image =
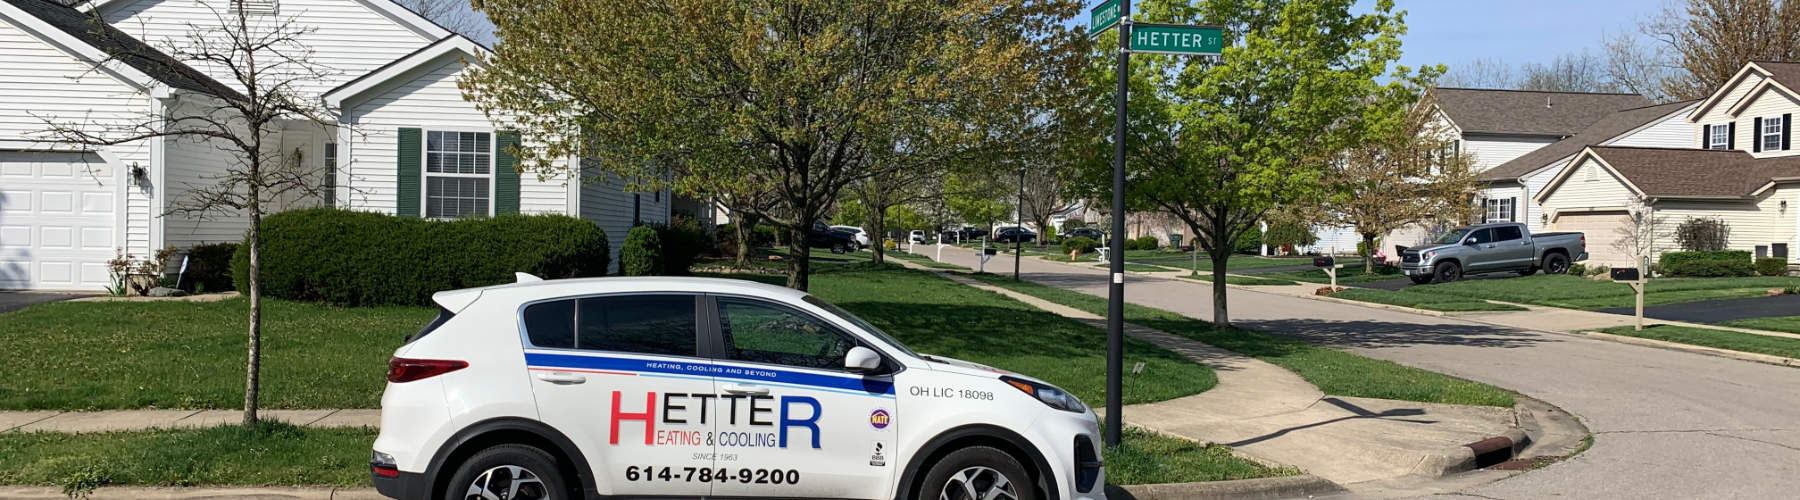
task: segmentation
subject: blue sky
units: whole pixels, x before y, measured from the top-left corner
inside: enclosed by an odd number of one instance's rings
[[[1415,68],[1424,64],[1440,63],[1452,66],[1479,58],[1499,58],[1515,68],[1526,63],[1546,63],[1561,54],[1586,51],[1603,56],[1602,40],[1620,32],[1636,33],[1637,22],[1661,11],[1663,0],[1396,0],[1396,10],[1405,10],[1408,33],[1404,39],[1402,63]],[[1361,0],[1359,6],[1364,10],[1373,9],[1374,0]]]

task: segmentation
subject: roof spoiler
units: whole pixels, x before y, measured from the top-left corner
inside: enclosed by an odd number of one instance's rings
[[[515,272],[516,283],[523,283],[544,281],[543,279],[532,274],[521,272]]]

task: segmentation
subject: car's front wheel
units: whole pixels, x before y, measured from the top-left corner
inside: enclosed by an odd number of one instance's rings
[[[848,245],[842,242],[837,242],[832,245],[830,251],[835,254],[842,254],[847,253],[848,249]]]
[[[1432,279],[1432,275],[1425,275],[1421,276],[1409,276],[1410,281],[1415,284],[1426,284],[1430,283]]]
[[[998,449],[985,446],[972,446],[950,453],[930,468],[917,498],[921,500],[1037,500],[1037,492],[1027,471],[1014,457]]]
[[[461,464],[445,492],[445,498],[451,500],[498,499],[518,500],[561,499],[569,497],[570,489],[554,457],[540,449],[528,445],[507,444],[494,446],[480,451]]]
[[[1546,274],[1566,274],[1570,267],[1568,256],[1558,253],[1554,253],[1544,257],[1542,266]]]
[[[1444,262],[1437,265],[1434,269],[1433,277],[1435,282],[1444,283],[1452,282],[1461,278],[1462,274],[1462,270],[1458,264],[1451,262]]]

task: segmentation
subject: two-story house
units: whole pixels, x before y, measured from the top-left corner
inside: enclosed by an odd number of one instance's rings
[[[46,140],[50,123],[78,123],[101,127],[184,113],[202,99],[237,87],[228,67],[184,64],[169,55],[195,37],[238,23],[238,3],[253,27],[285,22],[304,28],[305,57],[330,73],[294,89],[303,97],[325,103],[336,112],[329,127],[296,120],[270,142],[318,174],[330,193],[322,199],[295,198],[276,200],[279,209],[322,205],[440,219],[520,213],[562,213],[591,220],[606,230],[615,253],[632,224],[667,222],[671,200],[668,192],[627,192],[619,178],[602,182],[518,172],[507,146],[534,142],[510,132],[506,119],[491,119],[463,98],[456,79],[490,50],[388,0],[0,0],[0,77],[0,289],[97,290],[108,282],[107,262],[118,252],[147,256],[157,248],[242,239],[248,221],[240,214],[227,212],[198,217],[171,212],[194,189],[214,184],[232,159],[210,144],[179,138],[150,139],[112,147],[90,148]],[[578,158],[562,158],[558,166],[580,165]]]
[[[1632,212],[1648,212],[1642,220],[1666,219],[1666,225],[1657,231],[1649,256],[1676,248],[1670,229],[1689,218],[1717,218],[1730,225],[1729,248],[1750,251],[1759,257],[1797,258],[1793,250],[1800,222],[1800,152],[1793,149],[1791,120],[1800,113],[1800,63],[1752,62],[1680,117],[1694,128],[1690,134],[1658,147],[1603,145],[1585,146],[1535,197],[1544,210],[1543,216],[1550,230],[1579,230],[1587,233],[1590,262],[1607,265],[1631,265],[1636,259],[1625,240],[1639,225],[1632,223]]]

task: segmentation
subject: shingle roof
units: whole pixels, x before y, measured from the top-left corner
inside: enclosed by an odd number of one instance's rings
[[[1800,156],[1765,158],[1759,159],[1742,150],[1717,150],[1596,146],[1591,149],[1604,161],[1647,195],[1653,197],[1741,197],[1748,196],[1775,178],[1800,176]]]
[[[1612,113],[1588,126],[1579,133],[1496,166],[1480,174],[1477,180],[1486,181],[1497,181],[1514,180],[1566,157],[1580,153],[1585,147],[1602,143],[1666,115],[1673,113],[1697,101],[1686,101],[1629,109]]]
[[[1463,132],[1526,134],[1567,136],[1576,134],[1589,125],[1616,111],[1652,105],[1650,101],[1638,94],[1579,93],[1453,88],[1433,89],[1432,97],[1438,105]]]
[[[1772,79],[1791,89],[1800,90],[1800,63],[1790,62],[1755,61],[1754,64],[1768,71]]]
[[[3,0],[8,3],[97,49],[111,57],[173,88],[223,97],[242,98],[240,93],[97,18],[55,1],[47,0]]]

